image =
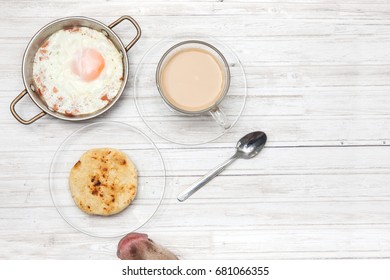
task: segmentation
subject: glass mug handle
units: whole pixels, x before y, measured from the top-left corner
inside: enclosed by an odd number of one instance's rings
[[[229,129],[231,126],[231,124],[229,123],[225,114],[219,107],[216,107],[209,111],[209,112],[217,123],[222,127],[225,129]]]

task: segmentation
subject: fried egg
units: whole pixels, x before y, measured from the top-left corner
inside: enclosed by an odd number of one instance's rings
[[[75,27],[75,28],[60,30],[52,34],[39,48],[34,58],[33,71],[33,77],[37,88],[37,92],[46,103],[50,110],[64,114],[68,116],[74,116],[88,114],[95,112],[104,107],[118,94],[123,82],[123,70],[122,55],[114,45],[112,41],[99,31],[86,27]]]

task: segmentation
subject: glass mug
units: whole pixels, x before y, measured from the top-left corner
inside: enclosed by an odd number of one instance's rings
[[[203,41],[195,40],[188,40],[176,44],[166,51],[159,61],[156,71],[156,84],[161,97],[168,106],[175,111],[190,116],[195,116],[207,113],[211,114],[212,116],[219,125],[225,129],[229,129],[232,123],[229,123],[225,114],[219,107],[219,105],[228,93],[230,82],[230,72],[228,64],[222,53],[216,48],[210,44]],[[212,56],[220,66],[219,68],[223,77],[222,88],[217,99],[207,107],[199,110],[188,110],[179,107],[171,102],[164,91],[162,75],[166,65],[177,53],[192,49],[203,51]]]

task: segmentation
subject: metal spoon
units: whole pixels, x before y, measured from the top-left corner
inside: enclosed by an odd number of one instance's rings
[[[249,159],[255,157],[262,149],[267,141],[267,137],[265,133],[261,131],[257,131],[248,134],[243,137],[237,142],[236,149],[236,153],[229,159],[223,163],[219,165],[210,171],[203,177],[196,181],[191,186],[181,193],[179,195],[177,199],[181,202],[185,201],[188,198],[210,181],[223,171],[223,170],[237,159],[241,158],[244,159]]]

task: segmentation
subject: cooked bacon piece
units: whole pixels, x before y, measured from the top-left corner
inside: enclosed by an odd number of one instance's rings
[[[45,41],[41,46],[41,48],[46,48],[48,46],[49,42],[49,40]]]
[[[67,110],[65,111],[65,115],[69,117],[73,117],[75,115],[73,113]]]
[[[69,32],[79,32],[80,31],[80,27],[68,27],[66,28],[63,29]]]
[[[102,96],[101,99],[103,101],[108,101],[109,103],[110,100],[107,95],[108,94],[106,94]]]

